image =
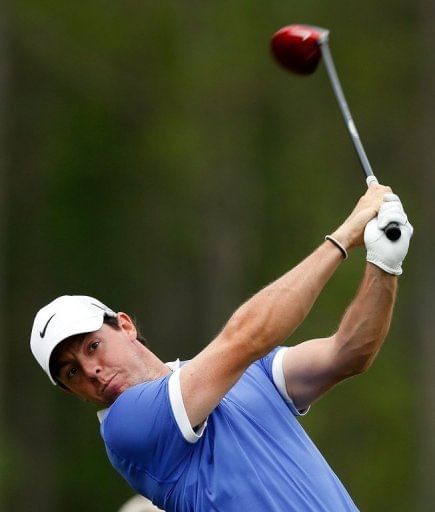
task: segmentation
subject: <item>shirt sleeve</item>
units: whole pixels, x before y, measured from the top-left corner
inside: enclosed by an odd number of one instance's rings
[[[277,347],[263,358],[258,361],[269,378],[274,384],[283,399],[292,413],[296,416],[303,416],[309,411],[309,407],[299,411],[295,406],[292,398],[288,393],[283,368],[283,359],[286,352],[293,347]]]
[[[180,368],[170,376],[169,383],[169,396],[173,414],[178,427],[185,440],[190,443],[196,443],[202,436],[207,425],[207,419],[200,425],[193,429],[187,414],[182,396],[180,380]]]
[[[102,424],[101,431],[107,450],[117,457],[145,471],[156,479],[162,481],[175,481],[183,470],[194,445],[186,441],[179,429],[170,403],[168,386],[169,375],[161,379],[136,385],[121,394],[111,407]]]

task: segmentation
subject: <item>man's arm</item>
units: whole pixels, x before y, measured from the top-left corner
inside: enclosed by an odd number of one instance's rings
[[[342,261],[341,252],[329,241],[324,243],[309,256],[289,272],[256,294],[238,309],[215,340],[180,370],[180,384],[182,396],[188,418],[192,426],[200,424],[216,406],[252,362],[262,357],[290,336],[305,318],[324,286]],[[364,228],[368,221],[376,215],[385,194],[392,190],[387,187],[373,185],[360,200],[351,215],[332,235],[348,250],[362,243]]]
[[[307,258],[289,272],[259,292],[237,310],[229,320],[220,334],[200,353],[181,369],[180,380],[183,401],[191,426],[199,425],[217,405],[228,391],[237,381],[250,364],[263,356],[286,339],[304,319],[321,290],[339,265],[342,259],[339,250],[330,243],[324,243]]]
[[[367,268],[358,292],[343,318],[337,332],[330,338],[307,342],[289,350],[283,357],[283,369],[287,390],[298,408],[304,408],[318,398],[336,383],[350,376],[363,372],[370,366],[380,349],[389,329],[397,288],[396,276],[401,275],[402,271],[401,265],[407,253],[413,228],[409,222],[398,197],[393,194],[386,194],[376,219],[371,220],[367,225],[364,232],[364,240],[367,251]],[[383,230],[391,221],[400,225],[401,235],[397,241],[389,241]]]
[[[288,393],[299,410],[304,409],[336,384],[348,377],[361,373],[369,368],[380,349],[389,330],[397,288],[397,278],[368,263],[359,290],[343,317],[336,333],[330,337],[308,341],[288,349],[283,358],[283,369]]]

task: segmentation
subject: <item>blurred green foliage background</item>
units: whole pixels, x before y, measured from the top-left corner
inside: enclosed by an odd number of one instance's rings
[[[107,462],[93,407],[75,400],[52,387],[31,356],[28,343],[33,316],[40,307],[60,294],[93,294],[115,309],[133,313],[155,352],[164,360],[189,359],[211,340],[234,309],[251,294],[298,262],[341,222],[365,187],[363,178],[323,68],[307,79],[290,75],[274,64],[267,49],[271,35],[284,24],[303,22],[331,28],[331,48],[356,122],[378,178],[399,192],[417,231],[406,263],[392,331],[374,367],[367,374],[343,384],[319,402],[302,422],[363,511],[427,511],[435,509],[433,484],[435,452],[433,316],[433,190],[435,75],[433,60],[434,2],[395,0],[281,2],[277,0],[143,1],[74,1],[15,0],[1,3],[0,72],[0,202],[2,247],[0,301],[2,336],[0,352],[0,483],[2,511],[113,512],[132,492]],[[338,271],[309,317],[289,343],[332,333],[355,290],[364,265],[364,250],[358,250]]]

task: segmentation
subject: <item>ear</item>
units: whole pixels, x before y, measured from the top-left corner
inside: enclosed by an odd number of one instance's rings
[[[120,311],[117,315],[118,320],[118,324],[121,329],[128,337],[131,341],[135,341],[137,337],[137,330],[133,321],[128,314]]]

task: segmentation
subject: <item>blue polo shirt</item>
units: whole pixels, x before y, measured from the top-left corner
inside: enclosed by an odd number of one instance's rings
[[[168,512],[334,512],[357,511],[356,507],[344,487],[296,419],[299,414],[286,391],[281,359],[289,348],[283,347],[275,350],[249,367],[200,428],[195,431],[190,426],[182,399],[179,378],[179,368],[169,375],[157,380],[136,385],[123,393],[105,413],[101,426],[101,431],[111,463],[137,492],[149,498],[159,507]]]

